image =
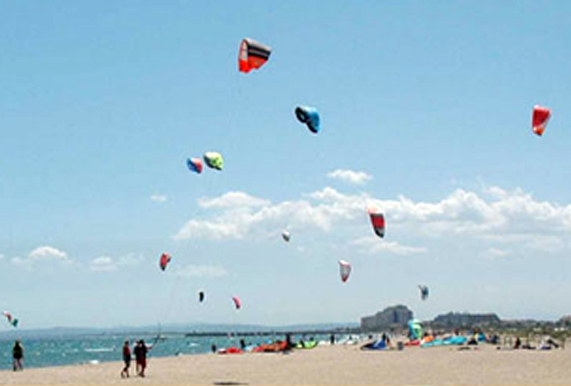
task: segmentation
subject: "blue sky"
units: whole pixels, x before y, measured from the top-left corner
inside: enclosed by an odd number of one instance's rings
[[[321,322],[354,322],[389,305],[405,303],[424,320],[447,311],[498,312],[501,317],[557,318],[570,312],[569,285],[571,220],[569,103],[571,6],[565,1],[392,2],[221,2],[193,1],[163,2],[21,2],[0,2],[0,307],[20,316],[22,327],[146,325],[161,322],[191,322],[283,324]],[[237,49],[243,37],[254,38],[274,48],[268,64],[246,75],[237,71]],[[225,171],[189,174],[184,161],[212,150],[224,154]],[[292,110],[299,104],[315,106],[321,113],[322,131],[314,136],[296,120]],[[530,133],[531,109],[535,104],[549,106],[554,114],[543,138]],[[382,208],[387,218],[387,236],[381,240],[373,235],[364,209],[370,202]],[[352,262],[353,275],[345,285],[339,280],[337,260]],[[165,250],[174,256],[167,272],[158,270],[158,258]],[[428,302],[420,302],[416,285],[428,284],[433,292]],[[245,306],[238,313],[232,309],[231,295],[240,295]],[[288,245],[279,238],[282,229],[290,229],[293,239]],[[195,300],[198,289],[205,289],[208,300],[200,306]]]

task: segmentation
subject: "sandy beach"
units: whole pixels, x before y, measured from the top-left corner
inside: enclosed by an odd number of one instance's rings
[[[121,362],[46,368],[29,369],[16,373],[5,371],[0,372],[0,384],[66,384],[115,385],[150,384],[229,385],[233,384],[256,385],[363,385],[367,384],[392,385],[571,385],[571,350],[538,351],[534,350],[497,350],[492,346],[480,346],[474,350],[461,351],[450,347],[428,348],[408,348],[403,351],[361,351],[358,346],[321,346],[311,350],[300,350],[287,354],[198,355],[163,358],[150,358],[147,377],[120,378]]]

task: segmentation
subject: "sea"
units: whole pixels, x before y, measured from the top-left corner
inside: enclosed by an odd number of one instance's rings
[[[252,335],[244,336],[236,335],[188,336],[182,333],[158,333],[121,333],[113,334],[105,333],[69,335],[25,337],[20,338],[24,349],[24,368],[32,368],[84,364],[96,365],[100,363],[114,361],[122,361],[122,348],[125,340],[129,340],[133,351],[135,341],[143,339],[147,345],[153,346],[148,355],[148,358],[211,353],[213,343],[217,349],[231,347],[240,347],[240,339],[244,339],[247,346],[254,345],[285,338],[284,334],[266,335]],[[12,349],[15,342],[14,337],[2,336],[0,340],[0,370],[12,369]],[[312,336],[294,334],[291,338],[295,341],[302,339],[307,340],[313,338],[319,341],[328,342],[329,335],[320,334]]]

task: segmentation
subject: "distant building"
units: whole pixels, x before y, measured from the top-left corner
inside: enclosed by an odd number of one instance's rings
[[[400,327],[405,327],[409,320],[413,319],[413,312],[403,305],[398,305],[396,306],[389,307],[382,311],[376,313],[375,315],[362,317],[361,320],[361,331],[379,331],[385,329]]]
[[[571,327],[571,315],[566,315],[568,316],[564,316],[559,320],[559,324],[566,327]]]
[[[495,313],[482,314],[457,313],[451,312],[443,315],[438,315],[431,324],[435,326],[452,328],[461,327],[482,327],[498,325],[502,322],[500,319]]]

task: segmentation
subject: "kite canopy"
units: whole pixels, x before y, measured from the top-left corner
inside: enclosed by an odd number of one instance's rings
[[[295,110],[295,114],[298,120],[303,123],[307,125],[308,128],[312,133],[317,134],[320,130],[320,119],[319,114],[315,108],[306,106],[298,106]]]
[[[429,290],[427,286],[425,285],[418,285],[418,287],[420,291],[420,295],[422,300],[424,301],[428,299],[429,294]]]
[[[291,238],[290,232],[286,230],[285,229],[282,233],[282,237],[285,242],[289,242]]]
[[[165,271],[172,258],[168,253],[163,253],[160,258],[159,265],[162,271]]]
[[[385,233],[385,219],[383,214],[376,208],[370,205],[367,210],[369,214],[373,229],[376,235],[383,238]]]
[[[543,135],[546,128],[551,115],[550,109],[536,105],[533,110],[532,117],[532,131],[539,136]]]
[[[412,339],[417,340],[423,338],[423,328],[421,322],[417,319],[413,319],[408,322],[409,332],[409,333],[412,338]]]
[[[351,271],[351,264],[343,260],[339,260],[339,266],[340,274],[342,282],[346,282],[348,279],[350,275]]]
[[[203,167],[202,161],[198,158],[191,158],[187,159],[187,166],[190,171],[194,172],[199,174],[202,173]]]
[[[10,312],[6,311],[4,311],[3,314],[6,318],[8,322],[12,327],[16,328],[18,325],[18,319],[13,316]]]
[[[239,310],[241,307],[241,302],[239,298],[235,296],[233,297],[232,298],[232,299],[234,303],[236,309]]]
[[[253,69],[258,69],[266,63],[271,53],[271,48],[250,38],[246,38],[241,41],[238,59],[238,67],[240,72],[249,73]]]
[[[209,167],[216,170],[222,170],[224,165],[224,162],[222,157],[220,153],[216,152],[208,152],[203,155],[204,160],[208,167]]]
[[[199,291],[198,294],[198,296],[199,302],[203,302],[205,298],[205,293],[203,291]]]

